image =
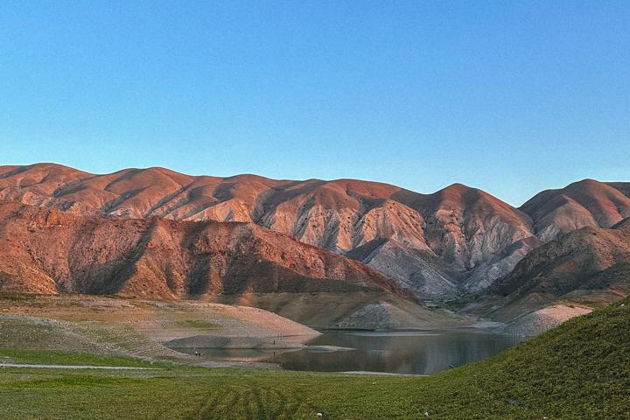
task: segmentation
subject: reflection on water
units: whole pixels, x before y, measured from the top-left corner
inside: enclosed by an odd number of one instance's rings
[[[293,352],[297,350],[293,349],[276,349],[262,348],[240,349],[239,348],[233,349],[229,348],[225,349],[221,348],[202,348],[197,347],[193,348],[175,348],[176,351],[193,355],[193,353],[210,360],[229,361],[268,361],[273,358],[287,352]]]
[[[327,331],[307,344],[315,346],[335,346],[355,349],[348,351],[321,351],[321,347],[315,351],[303,350],[231,349],[195,349],[203,355],[211,359],[250,360],[266,361],[280,364],[284,369],[295,370],[340,372],[347,371],[366,371],[417,374],[430,374],[467,363],[488,358],[518,343],[522,338],[495,334],[483,331],[460,329],[456,330],[423,332],[415,331],[380,332],[346,331]]]
[[[359,332],[341,331],[327,332],[309,343],[315,345],[330,345],[356,348],[356,351],[345,351],[326,353],[315,353],[304,350],[277,355],[272,359],[286,369],[317,371],[367,371],[420,374],[429,374],[447,369],[451,366],[459,366],[469,362],[488,358],[518,343],[519,338],[471,330],[458,330],[439,332]]]

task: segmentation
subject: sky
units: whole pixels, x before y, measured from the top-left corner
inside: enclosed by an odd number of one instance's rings
[[[246,172],[281,179],[323,179],[356,178],[390,183],[427,194],[455,182],[483,189],[517,206],[542,189],[561,187],[582,178],[630,182],[630,1],[398,1],[386,0],[192,1],[3,0],[0,4],[0,165],[56,162],[94,173],[106,173],[128,167],[166,167],[186,174],[227,176]]]

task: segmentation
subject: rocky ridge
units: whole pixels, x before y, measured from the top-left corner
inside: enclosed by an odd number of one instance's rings
[[[161,168],[127,169],[110,174],[97,175],[54,164],[37,164],[25,166],[0,166],[0,198],[82,215],[102,216],[112,219],[147,219],[156,217],[162,220],[240,222],[256,225],[290,236],[303,243],[326,249],[365,263],[422,299],[443,298],[466,292],[480,293],[511,272],[517,263],[534,249],[566,232],[586,226],[597,228],[611,226],[630,214],[629,183],[605,183],[586,179],[559,190],[549,190],[538,194],[518,209],[478,189],[456,184],[432,194],[422,194],[386,184],[346,179],[327,181],[313,179],[304,181],[275,180],[253,175],[240,175],[232,177],[190,176]]]
[[[358,262],[325,250],[305,244],[284,235],[250,223],[230,222],[181,222],[154,217],[149,219],[114,219],[71,213],[8,201],[0,203],[0,290],[5,292],[114,294],[158,299],[205,298],[220,295],[240,296],[248,293],[315,292],[343,293],[373,290],[405,297],[407,293],[380,273]]]

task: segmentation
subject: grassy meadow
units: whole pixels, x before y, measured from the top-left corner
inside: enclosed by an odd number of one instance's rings
[[[176,362],[153,362],[133,358],[60,351],[0,349],[0,360],[7,362],[75,365],[132,366],[145,369],[116,371],[112,370],[17,368],[0,368],[0,418],[66,419],[70,418],[269,419],[315,419],[320,412],[327,419],[401,418],[408,419],[428,418],[447,419],[561,419],[613,419],[630,418],[630,301],[626,301],[569,321],[563,325],[490,360],[471,364],[428,377],[333,374],[198,367]]]

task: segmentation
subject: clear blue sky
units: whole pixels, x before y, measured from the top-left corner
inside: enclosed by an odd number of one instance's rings
[[[93,172],[108,172],[127,167],[163,166],[191,174],[230,175],[240,173],[255,173],[276,178],[359,178],[386,182],[429,193],[456,181],[481,188],[517,206],[537,191],[588,177],[603,180],[630,180],[630,1],[346,1],[126,1],[4,1],[0,2],[0,164],[23,164],[49,160]]]

